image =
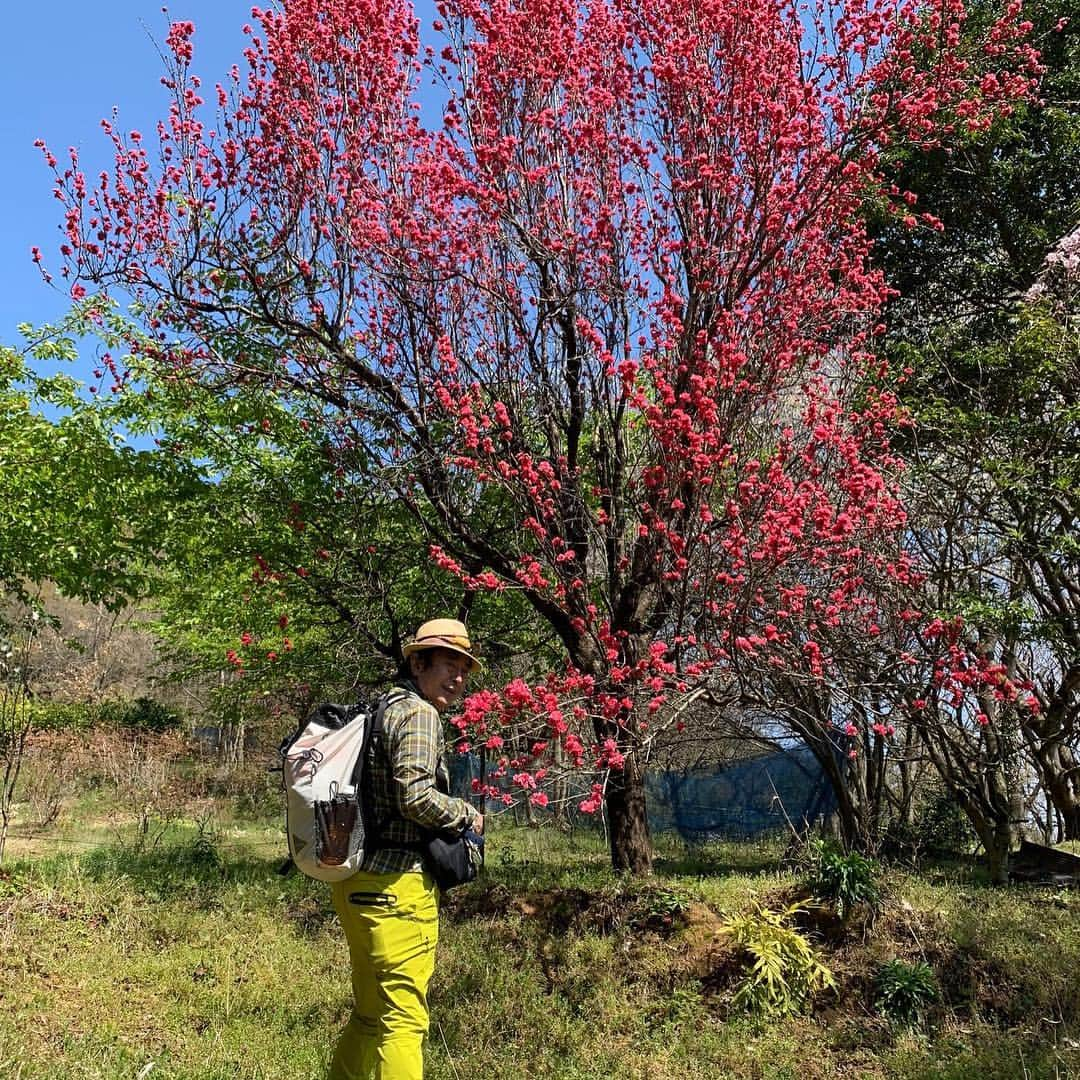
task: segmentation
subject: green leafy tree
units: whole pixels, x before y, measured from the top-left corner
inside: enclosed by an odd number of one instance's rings
[[[146,591],[160,539],[172,516],[178,513],[193,472],[185,462],[129,446],[107,415],[80,395],[78,382],[64,374],[40,378],[16,350],[0,348],[0,585],[7,596],[25,598],[34,584],[50,579],[67,595],[104,602],[113,608]],[[30,353],[30,361],[72,360],[76,352],[72,338],[45,334]],[[59,414],[50,420],[44,409]]]
[[[544,651],[515,596],[470,592],[426,558],[430,539],[408,507],[386,497],[376,485],[358,483],[355,474],[365,450],[360,431],[349,454],[333,453],[317,415],[302,411],[294,400],[245,385],[220,394],[219,388],[163,372],[145,359],[146,338],[118,307],[96,297],[76,306],[60,326],[34,334],[36,353],[47,359],[56,340],[93,339],[118,374],[97,389],[94,405],[83,402],[74,383],[68,384],[71,400],[105,432],[123,430],[147,449],[143,457],[164,475],[180,470],[187,482],[165,505],[154,530],[154,559],[139,582],[172,678],[210,686],[216,713],[225,720],[228,747],[241,748],[245,718],[268,709],[303,711],[315,697],[355,695],[382,681],[402,657],[401,647],[418,624],[438,611],[465,615],[476,608],[489,632],[484,649],[490,664],[539,663]]]
[[[1046,68],[1040,102],[1024,105],[954,150],[900,156],[897,184],[917,196],[915,208],[940,220],[944,228],[905,229],[883,222],[877,252],[900,294],[889,309],[888,353],[907,378],[900,391],[916,422],[906,448],[913,465],[909,480],[913,540],[927,574],[926,609],[963,617],[972,646],[1030,692],[1032,708],[1015,711],[991,692],[983,695],[976,717],[928,706],[915,716],[924,746],[983,838],[1006,850],[1022,811],[1029,762],[1067,838],[1080,837],[1080,560],[1075,534],[1080,510],[1080,424],[1075,391],[1080,382],[1075,233],[1080,220],[1080,30],[1076,3],[1036,3],[1027,8]]]
[[[106,412],[80,394],[79,384],[67,375],[37,376],[16,350],[0,348],[0,809],[0,858],[8,831],[13,800],[33,716],[29,703],[34,691],[34,644],[43,618],[34,592],[48,579],[68,596],[104,603],[114,610],[149,591],[163,538],[172,516],[179,513],[193,474],[189,464],[128,446]],[[51,332],[42,335],[27,355],[31,362],[67,361],[76,355],[72,338]],[[45,410],[59,414],[51,420]]]

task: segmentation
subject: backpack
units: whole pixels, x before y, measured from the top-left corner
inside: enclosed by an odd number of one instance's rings
[[[322,882],[342,881],[358,871],[364,859],[366,834],[371,832],[362,798],[362,781],[369,748],[381,731],[386,708],[406,695],[402,692],[385,694],[373,704],[348,706],[324,702],[278,746],[286,801],[286,831],[291,862],[306,875]],[[290,868],[287,861],[281,871],[285,872]]]

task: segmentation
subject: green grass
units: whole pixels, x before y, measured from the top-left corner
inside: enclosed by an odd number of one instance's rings
[[[643,883],[613,875],[598,836],[495,827],[484,879],[451,895],[444,909],[428,1051],[429,1080],[529,1076],[573,1080],[723,1080],[848,1077],[893,1080],[1080,1076],[1080,895],[1032,889],[991,890],[961,866],[922,877],[893,870],[884,873],[882,913],[870,927],[856,925],[820,947],[839,981],[839,993],[817,994],[809,1014],[766,1024],[731,1009],[738,957],[718,929],[724,915],[791,898],[799,884],[772,844],[716,845],[690,852],[664,838],[659,845],[656,877]],[[230,817],[173,823],[156,844],[137,848],[129,832],[102,829],[88,801],[84,847],[60,827],[35,845],[33,857],[6,861],[0,873],[0,1077],[171,1080],[304,1080],[321,1077],[350,1005],[347,954],[324,888],[301,877],[279,878],[280,834],[274,826]],[[890,958],[931,963],[943,990],[922,1031],[896,1033],[872,1009],[874,971]]]

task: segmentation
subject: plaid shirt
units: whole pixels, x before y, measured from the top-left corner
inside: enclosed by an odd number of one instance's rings
[[[386,708],[381,737],[373,744],[365,768],[365,796],[370,797],[373,846],[367,852],[362,869],[378,873],[423,872],[424,866],[418,849],[422,840],[421,829],[459,832],[472,824],[478,811],[462,799],[448,796],[449,777],[442,759],[443,733],[437,709],[423,699],[410,681],[394,689],[407,691],[407,696]]]

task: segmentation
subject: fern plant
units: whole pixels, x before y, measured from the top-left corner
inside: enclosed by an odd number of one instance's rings
[[[812,992],[826,988],[835,989],[836,983],[831,971],[820,959],[806,937],[790,924],[792,917],[805,906],[797,903],[779,911],[758,907],[751,913],[730,918],[722,926],[723,931],[750,954],[750,966],[734,996],[734,1005],[766,1018],[790,1015],[800,1011]]]

